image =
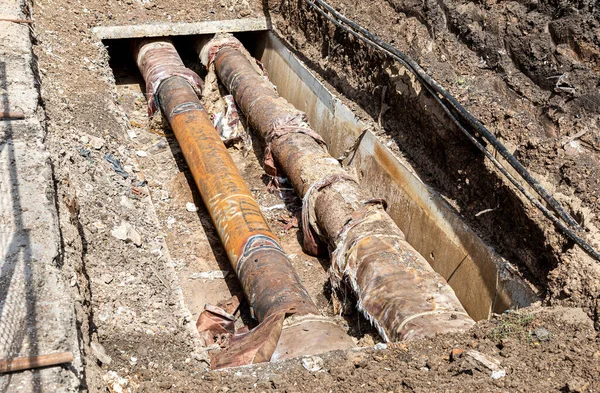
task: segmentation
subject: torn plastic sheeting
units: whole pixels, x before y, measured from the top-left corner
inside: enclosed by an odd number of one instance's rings
[[[240,123],[239,115],[232,96],[227,94],[223,99],[226,105],[226,109],[225,113],[222,112],[215,114],[213,122],[222,139],[226,141],[236,138],[241,138],[240,132],[237,130]]]
[[[270,361],[280,338],[285,317],[285,313],[278,313],[270,315],[261,322],[258,326],[248,332],[232,334],[228,346],[220,352],[211,352],[211,368],[218,369],[266,362]]]
[[[124,178],[128,178],[129,174],[124,170],[119,159],[115,158],[112,154],[105,154],[104,158],[105,160],[106,161],[112,165],[113,169],[116,173],[120,175]]]
[[[305,114],[301,113],[292,113],[288,116],[284,117],[283,116],[274,123],[271,130],[264,138],[265,144],[264,161],[265,171],[271,176],[276,177],[280,175],[278,172],[276,163],[272,153],[272,144],[274,140],[290,133],[302,133],[309,136],[321,145],[322,145],[326,152],[326,143],[319,134],[318,134],[311,129]]]
[[[326,244],[320,240],[322,235],[315,220],[314,207],[314,201],[317,192],[337,181],[346,180],[358,184],[358,181],[349,175],[345,174],[335,174],[324,177],[325,178],[315,183],[313,183],[304,196],[302,202],[302,215],[303,237],[303,244],[305,251],[312,255],[320,255],[327,251]]]

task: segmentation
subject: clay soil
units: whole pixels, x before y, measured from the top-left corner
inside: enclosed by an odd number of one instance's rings
[[[82,391],[105,392],[109,389],[105,376],[119,374],[130,391],[395,391],[600,391],[600,339],[598,325],[600,282],[599,266],[566,240],[517,196],[432,106],[432,99],[418,92],[405,73],[390,62],[324,22],[299,1],[270,2],[221,0],[183,1],[40,0],[33,5],[35,51],[48,132],[46,143],[52,159],[60,223],[65,275],[70,278],[84,360]],[[189,278],[194,272],[227,268],[226,258],[167,126],[144,119],[144,100],[138,81],[125,81],[112,70],[108,50],[90,31],[93,26],[228,19],[271,16],[276,32],[323,80],[331,85],[400,154],[407,156],[419,175],[452,202],[465,221],[545,292],[545,305],[497,316],[462,335],[447,336],[393,345],[388,348],[325,354],[320,369],[310,372],[297,360],[219,372],[206,372],[206,352],[193,326],[204,302],[216,302],[240,290],[234,276],[218,282],[202,282]],[[412,56],[514,150],[516,155],[567,205],[588,230],[586,237],[594,244],[600,209],[599,190],[600,45],[598,11],[585,2],[474,2],[436,1],[410,2],[377,0],[355,4],[332,2],[345,13]],[[296,201],[269,194],[261,175],[260,154],[232,149],[236,162],[264,208],[285,202],[286,208],[269,214],[270,221],[289,253],[296,254],[295,266],[324,313],[332,313],[331,299],[325,288],[326,274],[319,261],[304,256],[298,246],[298,228],[286,225],[294,219]],[[495,380],[460,357],[449,357],[452,349],[473,349],[498,360],[508,375]],[[126,221],[141,235],[141,245],[115,238],[110,232]],[[363,345],[375,343],[356,315],[344,321]],[[103,158],[108,153],[120,160],[129,177],[121,177]],[[186,202],[195,202],[200,211],[188,212]],[[475,216],[480,211],[492,208],[491,213]],[[382,113],[382,101],[390,108]],[[383,101],[378,98],[387,85]]]

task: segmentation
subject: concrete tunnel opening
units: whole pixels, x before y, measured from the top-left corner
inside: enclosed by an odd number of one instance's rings
[[[511,265],[474,234],[444,200],[419,179],[414,172],[371,133],[345,104],[270,31],[235,33],[237,37],[254,58],[260,61],[280,96],[307,114],[310,124],[326,143],[330,156],[343,158],[344,167],[355,172],[360,186],[386,200],[389,215],[404,233],[408,242],[450,286],[471,318],[478,320],[487,318],[491,314],[528,305],[537,300],[537,289],[521,278]],[[226,265],[225,251],[220,245],[198,195],[192,177],[186,173],[187,166],[164,118],[149,120],[144,119],[145,87],[132,55],[132,39],[105,39],[115,80],[118,98],[133,129],[165,138],[178,166],[179,178],[169,181],[193,192],[193,203],[198,210],[202,229],[211,239],[211,252],[218,262],[210,272],[223,271],[227,283],[209,296],[195,297],[203,283],[197,281],[183,292],[194,316],[203,311],[205,303],[218,303],[215,299],[239,295],[240,289],[234,274]],[[345,294],[352,306],[341,304],[329,286],[326,275],[330,266],[329,257],[320,258],[316,264],[304,254],[303,268],[311,265],[309,271],[298,273],[303,283],[307,276],[316,275],[308,291],[313,297],[317,294],[316,304],[330,303],[328,313],[332,318],[344,312],[346,318],[338,322],[362,345],[372,345],[381,340],[364,316],[356,312],[356,298],[349,289]],[[227,146],[237,154],[236,165],[245,160],[254,160],[252,176],[246,166],[240,169],[245,180],[253,176],[249,182],[253,192],[252,182],[258,180],[269,186],[270,179],[263,171],[262,140],[251,130],[252,148],[244,150],[239,140]],[[198,59],[194,43],[210,36],[173,36],[173,42],[184,64],[205,80],[208,74]],[[251,329],[256,327],[255,312],[245,300],[233,309],[244,323],[235,322]],[[293,193],[292,184],[282,184],[279,193],[285,209],[298,220],[297,213],[302,209],[285,200]],[[255,196],[270,224],[279,219],[268,215],[275,210],[267,210],[282,203],[265,206],[261,195]],[[283,244],[286,253],[297,256],[303,253],[299,229],[293,252],[288,251],[290,241]],[[219,100],[230,94],[218,80]],[[178,193],[176,187],[167,190],[168,198]],[[240,111],[244,128],[248,130],[247,120]],[[192,264],[181,269],[191,271],[197,267]],[[155,170],[161,168],[162,162],[154,162]],[[171,216],[165,216],[165,224],[168,228]],[[157,194],[151,198],[161,199],[165,195]],[[179,244],[178,248],[185,250],[185,244]],[[300,264],[292,262],[297,271]],[[141,168],[146,173],[152,169]],[[216,114],[210,113],[213,121]]]

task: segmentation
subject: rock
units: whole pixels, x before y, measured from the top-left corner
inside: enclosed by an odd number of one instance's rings
[[[375,342],[372,336],[367,334],[368,335],[366,335],[360,339],[358,343],[360,347],[371,347],[375,345]]]
[[[198,210],[197,206],[193,203],[191,202],[187,202],[186,205],[186,210],[190,212],[196,212]]]
[[[364,351],[359,350],[355,349],[355,350],[350,351],[346,354],[348,362],[354,366],[354,368],[362,368],[366,366],[370,357],[370,355]]]
[[[123,195],[120,200],[120,205],[121,205],[129,209],[134,209],[135,207],[133,203],[127,196]]]
[[[213,281],[211,280],[218,279],[222,279],[226,278],[229,273],[228,271],[220,270],[213,270],[215,271],[211,271],[194,273],[190,275],[190,279],[207,279]]]
[[[578,393],[582,393],[588,388],[589,384],[589,382],[587,382],[581,378],[575,378],[571,379],[566,385],[566,391],[569,392]]]
[[[377,343],[374,347],[375,350],[382,350],[387,349],[387,344],[383,343]]]
[[[150,148],[150,151],[154,152],[158,152],[163,150],[167,148],[167,142],[163,140],[161,140],[156,143]]]
[[[138,384],[128,378],[120,377],[115,371],[110,371],[102,377],[106,384],[108,389],[110,393],[131,393],[136,391],[138,387]]]
[[[171,227],[176,221],[175,217],[169,216],[167,220],[167,227],[170,228],[171,228]]]
[[[141,236],[133,227],[130,223],[123,221],[120,226],[114,227],[112,231],[111,230],[111,235],[118,239],[123,240],[127,242],[131,242],[139,247],[142,245],[142,240]]]
[[[542,327],[535,329],[534,332],[535,335],[539,341],[545,341],[550,340],[551,336],[551,333],[546,329]]]
[[[453,348],[450,354],[450,361],[455,361],[463,354],[464,350],[459,348]]]
[[[318,372],[322,370],[324,365],[323,363],[323,359],[317,356],[309,356],[311,357],[306,357],[301,360],[301,363],[304,368],[310,372]]]
[[[94,355],[101,363],[105,365],[109,365],[112,361],[112,359],[106,352],[104,348],[101,344],[94,341],[92,341],[90,345],[91,350]]]
[[[98,137],[92,136],[90,139],[90,144],[95,150],[99,150],[103,147],[105,142],[104,139]]]
[[[169,199],[170,198],[169,193],[169,191],[165,190],[160,190],[159,193],[159,198],[164,201]]]
[[[461,355],[461,359],[463,359],[461,366],[463,372],[472,372],[473,369],[483,372],[490,373],[491,379],[498,379],[506,376],[506,371],[501,366],[500,361],[491,357],[485,355],[480,352],[473,350],[468,350]]]

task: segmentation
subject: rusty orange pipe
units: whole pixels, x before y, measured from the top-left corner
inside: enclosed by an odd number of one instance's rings
[[[296,322],[289,327],[284,323],[279,346],[273,355],[279,359],[304,354],[312,354],[328,350],[353,347],[353,341],[337,326],[328,321],[319,321],[319,311],[310,297],[270,228],[251,192],[234,163],[205,109],[198,98],[193,84],[199,82],[183,65],[171,43],[167,41],[143,42],[138,48],[137,63],[160,107],[171,126],[205,204],[225,248],[231,264],[241,282],[246,296],[259,322],[276,314],[300,316],[315,316],[298,328]],[[313,331],[313,337],[290,344],[285,335],[295,335],[296,328]],[[321,347],[310,350],[313,342],[319,343]],[[282,348],[284,340],[289,343]],[[325,325],[326,329],[316,329]]]

